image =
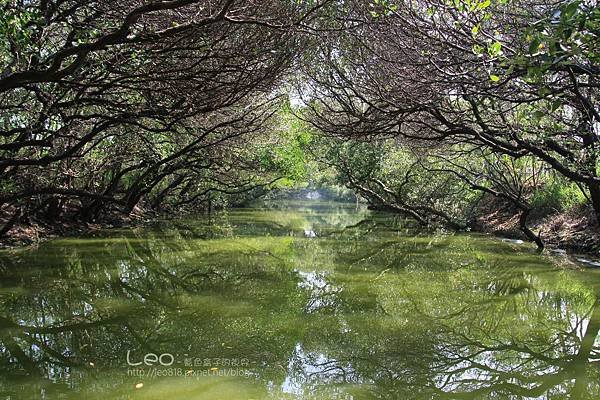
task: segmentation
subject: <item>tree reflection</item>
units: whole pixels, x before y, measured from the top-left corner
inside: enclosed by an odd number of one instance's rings
[[[205,224],[197,221],[164,222],[149,229],[124,230],[118,235],[57,241],[45,244],[36,251],[1,252],[0,346],[3,395],[7,398],[72,396],[131,398],[124,389],[137,379],[126,375],[126,354],[165,353],[205,358],[248,357],[253,386],[261,397],[368,398],[598,398],[600,394],[600,348],[597,338],[600,327],[599,276],[593,271],[577,271],[555,266],[549,260],[485,238],[413,233],[400,222],[386,221],[386,216],[374,214],[365,218],[351,210],[293,210],[230,213]],[[317,238],[304,238],[301,231],[308,226],[317,233]]]

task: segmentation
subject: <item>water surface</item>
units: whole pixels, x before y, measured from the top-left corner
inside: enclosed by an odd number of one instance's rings
[[[600,399],[600,270],[577,268],[562,258],[536,255],[528,245],[517,246],[484,236],[418,232],[396,217],[341,204],[309,203],[276,203],[267,208],[233,210],[213,216],[159,222],[144,228],[113,230],[94,236],[53,240],[33,249],[0,252],[0,399],[507,399]]]

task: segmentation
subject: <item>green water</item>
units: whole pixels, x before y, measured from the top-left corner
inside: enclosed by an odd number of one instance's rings
[[[577,268],[563,258],[536,255],[528,245],[515,246],[492,238],[474,235],[420,234],[392,215],[376,214],[347,205],[312,202],[231,211],[211,217],[160,222],[145,228],[109,231],[96,236],[53,240],[33,249],[0,252],[0,399],[503,399],[600,399],[600,270]]]

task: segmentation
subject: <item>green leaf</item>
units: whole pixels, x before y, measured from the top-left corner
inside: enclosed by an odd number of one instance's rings
[[[529,46],[529,50],[528,48],[529,54],[534,54],[538,52],[539,46],[541,42],[540,42],[539,38],[535,37],[536,38],[533,38]]]
[[[556,110],[562,106],[562,102],[560,99],[556,99],[551,103],[551,107],[550,108],[551,112],[555,112]]]
[[[490,80],[493,82],[498,82],[500,79],[500,77],[496,75],[490,75]]]
[[[544,96],[548,95],[548,94],[552,93],[551,89],[547,86],[543,86],[538,89],[538,94],[543,97]]]
[[[574,1],[566,6],[561,16],[563,20],[567,20],[571,18],[577,11],[579,9],[580,3],[579,1]]]
[[[477,44],[473,45],[473,50],[474,54],[479,55],[483,54],[484,50],[485,49],[481,46]]]
[[[479,3],[478,8],[480,9],[484,9],[490,6],[491,4],[491,0],[484,0],[483,2]]]
[[[488,47],[488,52],[490,56],[497,56],[502,54],[502,49],[501,51],[502,46],[500,42],[497,41],[493,43]]]

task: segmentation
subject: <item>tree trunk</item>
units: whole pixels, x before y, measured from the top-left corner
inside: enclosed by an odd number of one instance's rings
[[[80,219],[85,222],[94,222],[98,218],[103,207],[104,203],[100,200],[95,199],[88,204],[82,207],[83,208],[79,211]]]
[[[178,186],[182,183],[185,177],[185,176],[181,175],[177,177],[177,178],[158,194],[153,202],[153,207],[155,210],[159,210],[161,204],[164,200],[169,192]]]
[[[528,227],[527,222],[528,217],[531,211],[532,210],[528,209],[522,211],[519,221],[521,231],[525,234],[528,239],[535,242],[540,252],[544,249],[545,245],[539,234],[537,235]]]
[[[57,220],[60,216],[62,213],[62,207],[61,202],[59,198],[55,196],[54,196],[49,199],[48,204],[46,211],[46,218],[49,220]]]
[[[123,211],[125,215],[128,215],[132,213],[134,209],[140,201],[144,193],[143,191],[136,191],[134,192],[130,192],[130,193],[127,197],[126,203]]]
[[[21,215],[21,211],[18,207],[12,216],[2,228],[0,228],[0,237],[4,237],[12,228],[15,224]]]
[[[597,224],[600,228],[600,184],[589,184],[588,187],[590,194],[591,200],[595,215]]]

